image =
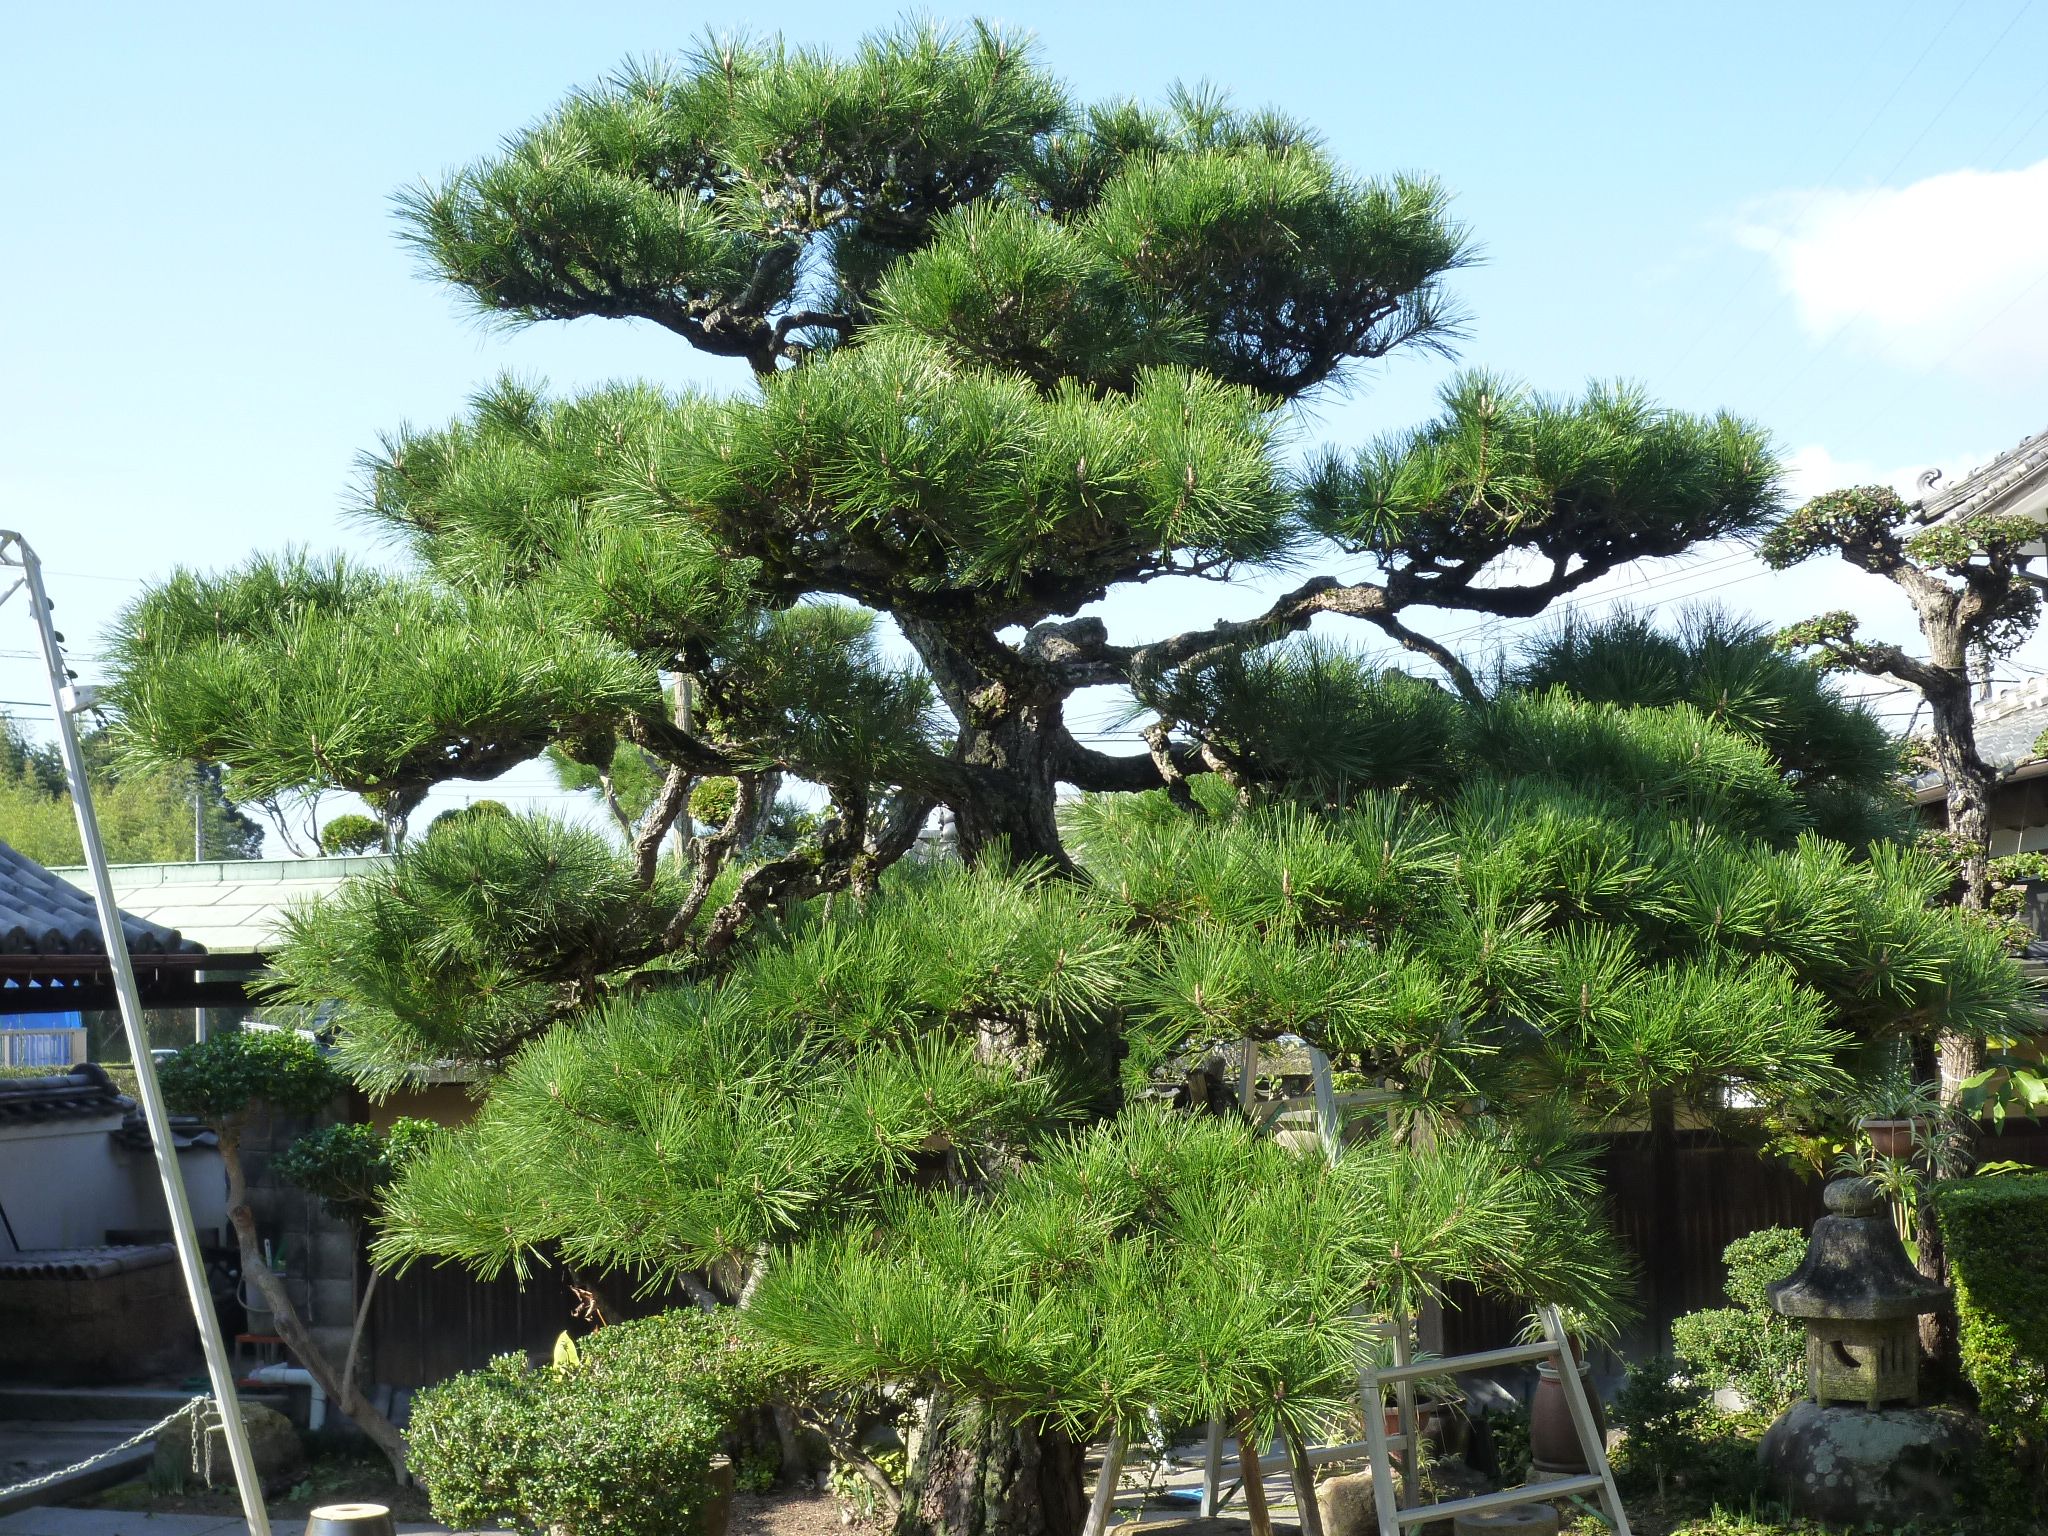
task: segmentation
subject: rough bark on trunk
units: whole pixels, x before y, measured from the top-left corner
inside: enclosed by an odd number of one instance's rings
[[[1988,905],[1990,813],[1995,776],[1976,749],[1972,700],[1959,644],[1935,645],[1935,659],[1954,686],[1922,689],[1930,708],[1934,754],[1945,781],[1947,829],[1961,851],[1961,907],[1982,912]],[[1965,1080],[1976,1072],[1981,1060],[1981,1042],[1965,1033],[1948,1029],[1938,1037],[1933,1061],[1943,1109],[1953,1112]],[[1959,1348],[1954,1313],[1945,1309],[1921,1318],[1921,1340],[1938,1383],[1952,1377]],[[1948,1284],[1946,1257],[1930,1199],[1922,1199],[1918,1216],[1919,1270],[1937,1283]],[[1971,1152],[1956,1133],[1935,1138],[1934,1176],[1954,1177],[1966,1172]]]
[[[402,1482],[406,1476],[408,1449],[404,1435],[355,1387],[352,1369],[338,1372],[317,1345],[292,1302],[283,1283],[264,1260],[254,1215],[247,1202],[247,1185],[237,1136],[223,1131],[219,1148],[228,1182],[227,1199],[229,1221],[236,1234],[244,1277],[253,1284],[274,1316],[274,1325],[294,1359],[317,1381],[333,1409],[354,1422],[383,1453]],[[350,1352],[352,1366],[356,1345],[352,1338]]]
[[[953,811],[961,855],[970,863],[1004,849],[1013,861],[1043,860],[1065,873],[1073,868],[1061,844],[1056,821],[1056,767],[1066,738],[1062,717],[1063,690],[1051,677],[1036,674],[1028,661],[1011,653],[972,654],[929,622],[901,618],[905,634],[917,650],[957,726],[951,782],[943,787],[940,796]]]
[[[1057,1432],[1018,1424],[982,1406],[969,1403],[929,1425],[921,1452],[906,1481],[894,1536],[1078,1536],[1085,1523],[1089,1503],[1083,1477],[1083,1446]]]

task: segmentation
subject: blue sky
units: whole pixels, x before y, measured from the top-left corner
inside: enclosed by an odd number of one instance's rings
[[[2017,0],[1884,0],[1868,5],[1152,5],[1062,1],[982,11],[1038,35],[1047,62],[1082,96],[1160,96],[1175,80],[1207,80],[1307,118],[1358,171],[1429,170],[1450,185],[1486,259],[1456,282],[1473,327],[1461,358],[1559,390],[1622,375],[1685,408],[1727,407],[1765,423],[1791,460],[1795,491],[1967,467],[2048,426],[2048,3]],[[401,421],[438,421],[502,369],[572,389],[623,376],[742,388],[739,374],[651,328],[596,321],[510,332],[481,328],[394,238],[392,190],[466,162],[631,54],[678,51],[706,27],[777,29],[796,40],[842,46],[900,14],[894,5],[797,3],[762,9],[503,3],[340,7],[17,6],[0,26],[0,435],[0,525],[22,529],[40,551],[86,678],[96,634],[143,581],[183,562],[215,567],[281,544],[366,547],[341,514],[356,454]],[[1824,567],[1767,578],[1738,552],[1620,577],[1590,602],[1706,599],[1781,621],[1848,605],[1905,639],[1903,611],[1882,586]],[[1445,364],[1398,358],[1302,414],[1301,441],[1357,443],[1427,415]],[[1106,613],[1128,638],[1260,606],[1261,591],[1200,588],[1113,600]],[[38,699],[25,616],[0,607],[0,700]],[[511,800],[549,786],[529,770],[495,790]]]

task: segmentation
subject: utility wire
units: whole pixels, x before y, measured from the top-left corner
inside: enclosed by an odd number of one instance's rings
[[[1905,72],[1899,78],[1821,181],[1811,190],[1793,223],[1801,221],[1841,172],[1959,14],[1967,0],[1960,0]],[[1789,226],[1781,226],[1763,260],[1753,265],[1747,275],[1671,366],[1674,371],[1683,366],[1711,336],[1718,332],[1726,315],[1746,296],[1786,240]],[[1900,22],[1917,7],[1910,0],[1894,18],[1893,28],[1882,36],[1887,43]],[[1847,106],[1856,93],[1853,83],[1834,115]],[[1878,45],[1865,63],[1874,62],[1883,44]]]
[[[1875,184],[1857,197],[1851,211],[1861,211],[1883,190],[1985,66],[2035,1],[2024,0],[2005,26]],[[1779,391],[1758,410],[1766,415],[1850,329],[1860,317],[1851,314],[1797,368],[1780,381]],[[1790,294],[1782,295],[1713,376],[1717,385],[1790,301]],[[1943,24],[1943,33],[1962,8],[1961,3]]]

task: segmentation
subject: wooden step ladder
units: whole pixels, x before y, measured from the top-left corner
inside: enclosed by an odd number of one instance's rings
[[[1526,1484],[1514,1488],[1431,1504],[1414,1503],[1413,1456],[1405,1458],[1401,1491],[1396,1491],[1390,1463],[1391,1437],[1385,1436],[1383,1415],[1366,1414],[1366,1425],[1379,1536],[1399,1536],[1409,1526],[1517,1504],[1595,1494],[1606,1522],[1618,1536],[1630,1536],[1630,1529],[1605,1452],[1603,1439],[1557,1309],[1547,1302],[1540,1307],[1541,1341],[1416,1363],[1405,1360],[1405,1328],[1395,1331],[1396,1364],[1391,1369],[1365,1368],[1369,1405],[1388,1384],[1396,1389],[1403,1438],[1413,1444],[1412,1382],[1424,1376],[1544,1362],[1554,1362],[1588,1472]]]
[[[1398,1314],[1379,1323],[1378,1331],[1390,1340],[1394,1366],[1381,1368],[1369,1362],[1361,1369],[1360,1396],[1366,1440],[1306,1448],[1309,1468],[1366,1454],[1371,1467],[1379,1536],[1399,1536],[1409,1526],[1527,1502],[1596,1494],[1602,1514],[1617,1536],[1631,1536],[1600,1433],[1556,1307],[1546,1303],[1538,1310],[1543,1332],[1541,1341],[1418,1363],[1411,1359],[1410,1319]],[[1420,1435],[1413,1383],[1426,1377],[1545,1361],[1554,1361],[1589,1472],[1434,1504],[1417,1504]],[[1308,1047],[1314,1102],[1312,1119],[1326,1155],[1334,1162],[1342,1153],[1342,1109],[1398,1103],[1395,1094],[1336,1094],[1328,1055]],[[1212,1519],[1221,1508],[1222,1426],[1213,1420],[1207,1428],[1200,1514]],[[1244,1040],[1238,1095],[1244,1111],[1251,1115],[1257,1064],[1257,1042]],[[1398,1433],[1386,1433],[1384,1388],[1393,1387]],[[1391,1464],[1394,1451],[1402,1452],[1400,1485],[1397,1490]],[[1270,1117],[1274,1122],[1300,1115],[1283,1110]]]

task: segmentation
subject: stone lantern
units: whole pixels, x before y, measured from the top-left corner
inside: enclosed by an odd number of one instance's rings
[[[1874,1411],[1885,1403],[1911,1403],[1917,1398],[1919,1363],[1918,1318],[1946,1304],[1948,1290],[1920,1275],[1907,1258],[1881,1189],[1869,1178],[1853,1177],[1831,1181],[1823,1195],[1830,1214],[1814,1223],[1805,1260],[1792,1275],[1768,1288],[1768,1299],[1775,1312],[1804,1322],[1807,1333],[1807,1389],[1814,1404],[1855,1403]]]

